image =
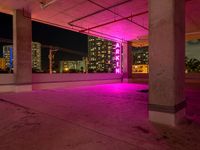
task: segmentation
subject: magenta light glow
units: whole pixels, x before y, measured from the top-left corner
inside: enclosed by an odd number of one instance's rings
[[[121,72],[121,44],[120,43],[116,43],[115,50],[115,61],[116,65],[115,72],[116,74],[120,74]]]

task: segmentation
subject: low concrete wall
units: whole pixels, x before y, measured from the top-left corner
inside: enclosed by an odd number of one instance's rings
[[[32,87],[33,90],[48,89],[63,88],[71,88],[73,87],[88,86],[101,84],[118,83],[121,81],[117,79],[113,79],[111,80],[99,80],[87,81],[83,81],[75,82],[77,81],[69,82],[58,82],[50,83],[52,82],[46,83],[40,83],[34,84],[33,82]]]
[[[33,74],[32,77],[32,86],[33,90],[42,89],[64,88],[66,88],[78,86],[95,85],[99,84],[114,83],[121,82],[121,75],[112,73],[99,73],[83,74],[79,74],[75,73],[73,74],[51,74],[53,75],[47,74]]]
[[[200,73],[189,73],[185,75],[186,80],[184,81],[187,83],[200,83]]]
[[[81,74],[75,74],[71,73],[73,74],[51,74],[53,75],[47,74],[33,74],[32,77],[32,89],[36,90],[37,89],[46,89],[59,88],[64,87],[64,88],[77,86],[92,85],[100,84],[113,83],[117,83],[121,82],[121,75],[112,73],[101,73]],[[14,83],[14,74],[0,74],[0,92],[11,92],[16,90],[16,87]],[[200,73],[190,73],[185,75],[186,77],[186,83],[200,83]],[[140,83],[148,83],[148,74],[133,74],[133,82]]]
[[[132,74],[132,82],[137,83],[148,83],[148,74],[142,74],[138,73],[136,74]]]
[[[200,73],[189,73],[185,74],[185,82],[188,83],[200,83]],[[148,74],[141,74],[137,73],[139,74],[133,74],[132,76],[133,82],[143,82],[141,83],[145,82],[143,83],[148,83]]]
[[[32,82],[33,84],[40,83],[45,83],[66,82],[72,82],[89,81],[102,80],[106,80],[121,79],[121,75],[112,73],[94,73],[86,74],[72,73],[70,74],[33,74],[32,77]]]
[[[15,86],[14,85],[14,74],[0,74],[0,92],[10,92],[14,91]]]
[[[7,85],[14,84],[14,74],[0,74],[0,85]]]
[[[32,74],[32,88],[33,90],[42,89],[48,89],[66,87],[64,88],[71,87],[79,86],[90,85],[102,84],[111,83],[117,83],[121,82],[121,79],[122,75],[111,73],[101,73],[81,74],[76,73],[68,74],[41,74],[37,73],[39,74]],[[18,91],[18,90],[20,86],[20,91],[24,89],[22,88],[26,89],[25,85],[17,85],[17,87],[14,83],[14,74],[0,74],[0,92],[7,92]]]

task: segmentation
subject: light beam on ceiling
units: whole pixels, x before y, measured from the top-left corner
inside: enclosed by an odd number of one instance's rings
[[[41,1],[40,3],[40,7],[43,9],[47,8],[49,6],[58,0],[52,0],[50,1]]]

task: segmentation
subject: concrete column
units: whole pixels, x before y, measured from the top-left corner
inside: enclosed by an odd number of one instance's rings
[[[20,10],[15,10],[13,18],[13,38],[14,58],[14,72],[16,88],[16,91],[28,91],[32,89],[32,84],[31,86],[32,80],[32,62],[31,58],[32,52],[32,45],[31,47],[32,41],[32,29],[31,14],[28,12],[27,12]]]
[[[122,46],[123,48],[123,67],[122,65],[123,69],[123,82],[130,82],[132,79],[132,66],[133,56],[132,52],[131,43],[127,42],[124,42]]]
[[[150,69],[149,76],[149,119],[154,122],[175,126],[179,121],[183,119],[185,114],[185,108],[184,85],[184,78],[185,74],[184,72],[185,66],[184,62],[185,52],[185,0],[149,0],[149,22],[150,22],[149,26],[150,30],[149,37],[150,41],[149,60]]]

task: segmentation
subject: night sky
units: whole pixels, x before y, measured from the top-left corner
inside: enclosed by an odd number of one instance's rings
[[[74,51],[78,51],[84,53],[86,57],[87,55],[88,47],[88,43],[87,35],[86,35],[71,31],[40,23],[32,21],[32,41],[37,42],[41,42],[39,43],[44,44],[56,46],[66,48]],[[3,38],[12,39],[12,16],[6,14],[0,13],[0,37]],[[56,60],[81,60],[83,56],[79,56],[72,54],[71,54],[64,52],[57,52],[56,56],[55,54]],[[48,49],[42,49],[42,68],[46,68],[48,65]],[[2,56],[2,43],[0,43],[0,56]]]
[[[71,31],[44,24],[39,23],[37,22],[33,22],[32,25],[33,32],[31,33],[33,34],[32,37],[34,42],[39,42],[44,44],[48,44],[62,47],[70,49],[77,51],[86,52],[87,54],[87,35],[86,35]],[[2,37],[12,39],[12,17],[13,16],[1,13],[0,14],[0,37]]]
[[[76,51],[87,53],[87,35],[82,34],[75,32],[67,30],[66,30],[52,26],[46,25],[47,24],[42,24],[37,22],[33,22],[32,25],[33,30],[32,34],[33,41],[38,42],[45,44],[53,45],[62,47],[70,49]]]
[[[1,13],[0,14],[0,37],[3,37],[8,39],[12,39],[12,16],[10,15],[5,14]]]

